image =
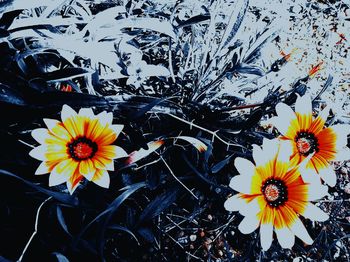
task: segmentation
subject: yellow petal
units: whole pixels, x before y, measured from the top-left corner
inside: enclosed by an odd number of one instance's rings
[[[96,169],[94,165],[92,160],[88,159],[86,160],[84,160],[79,163],[79,170],[80,174],[84,176],[84,177],[90,181],[95,173],[96,171]]]
[[[99,171],[98,169],[92,179],[93,182],[98,185],[105,188],[109,188],[110,180],[110,178],[108,172],[105,170],[103,170],[99,169]]]

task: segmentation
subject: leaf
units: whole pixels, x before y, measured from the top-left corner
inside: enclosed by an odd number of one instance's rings
[[[127,190],[120,195],[102,212],[98,215],[83,228],[80,233],[76,240],[78,242],[81,237],[90,226],[95,222],[102,218],[103,216],[108,215],[112,215],[127,198],[136,191],[141,188],[146,186],[145,182],[141,182],[126,187],[120,190]]]
[[[52,253],[52,255],[54,255],[58,262],[69,262],[69,261],[65,256],[60,253],[56,252]]]
[[[201,141],[195,138],[187,136],[179,136],[175,138],[178,139],[183,140],[189,143],[195,147],[199,152],[203,152],[207,150],[208,146]]]
[[[219,50],[220,50],[230,43],[233,39],[238,31],[242,22],[248,7],[249,1],[250,0],[238,0],[235,4],[233,11],[230,17],[230,20],[227,26],[225,33],[222,38],[221,43]]]
[[[6,259],[2,256],[0,256],[0,261],[3,262],[12,262],[10,260]]]
[[[129,229],[125,227],[118,225],[111,225],[107,228],[113,230],[115,230],[123,231],[123,232],[127,233],[133,237],[139,245],[140,245],[140,244],[137,238],[133,232]]]
[[[27,104],[26,103],[21,94],[14,89],[2,84],[0,84],[0,102],[4,102],[10,104],[23,106]]]
[[[144,149],[142,148],[139,150],[131,153],[126,161],[127,164],[131,164],[136,162],[146,157],[157,150],[158,149],[164,144],[164,141],[162,140],[156,140],[158,141],[154,141],[147,143],[148,149]]]
[[[71,236],[70,232],[69,231],[64,218],[63,215],[61,207],[58,205],[57,204],[56,211],[57,218],[60,224],[66,233]]]
[[[133,17],[129,18],[117,20],[108,24],[108,28],[98,28],[96,35],[96,39],[100,40],[106,36],[106,35],[115,36],[124,28],[137,28],[150,30],[164,34],[176,39],[176,34],[174,28],[169,21],[161,21],[156,18],[142,18]]]
[[[157,76],[155,77],[164,76],[169,76],[170,74],[170,72],[166,67],[158,65],[145,64],[141,69],[142,69],[143,76],[146,77]]]
[[[155,239],[154,233],[148,228],[142,227],[144,228],[140,228],[139,227],[138,232],[144,239],[150,243],[153,243]]]
[[[73,206],[78,206],[79,202],[77,198],[68,194],[57,192],[45,189],[18,176],[12,173],[5,170],[0,169],[0,174],[11,177],[15,178],[21,181],[40,192],[52,197],[57,200],[63,203]]]
[[[261,34],[263,35],[259,35],[257,39],[253,45],[249,47],[249,48],[246,52],[243,59],[241,60],[248,64],[251,63],[256,55],[267,41],[275,36],[277,29],[276,30],[275,26],[270,26],[272,27],[268,29]]]
[[[135,120],[143,116],[148,112],[155,106],[158,105],[163,102],[163,101],[167,99],[165,98],[161,99],[155,99],[151,102],[145,106],[141,107],[140,109],[135,112],[131,112],[128,118],[130,120]]]
[[[203,15],[198,15],[190,18],[185,21],[180,21],[178,26],[176,27],[179,28],[195,24],[200,23],[204,21],[210,20],[210,14],[207,14]]]
[[[140,225],[145,222],[150,220],[157,216],[167,208],[173,203],[174,203],[178,196],[181,191],[180,188],[173,186],[175,187],[173,187],[162,194],[158,196],[150,203],[147,206],[143,211],[140,216],[139,220],[136,225]]]
[[[232,155],[231,155],[227,157],[223,160],[214,165],[211,169],[211,172],[214,174],[218,173],[221,169],[225,167],[231,160],[234,155],[233,153]]]
[[[8,29],[13,22],[13,20],[24,10],[15,10],[11,11],[8,12],[4,13],[0,19],[0,28],[4,29]]]
[[[264,70],[260,67],[255,65],[250,65],[243,63],[242,62],[239,66],[235,67],[234,71],[239,72],[237,73],[247,74],[251,74],[259,76],[264,76],[266,74]]]
[[[122,13],[126,13],[126,9],[122,6],[116,6],[107,9],[96,14],[91,21],[89,21],[87,25],[84,28],[81,34],[84,35],[89,31],[93,31],[97,30],[104,25],[111,21],[115,22],[114,21],[117,16]]]

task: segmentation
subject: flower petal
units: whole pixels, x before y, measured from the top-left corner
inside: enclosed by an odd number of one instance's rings
[[[46,161],[47,160],[46,157],[47,147],[45,145],[41,145],[33,149],[29,152],[29,155],[34,158],[42,161]]]
[[[293,139],[296,133],[300,128],[297,119],[297,117],[293,110],[287,105],[283,103],[279,103],[276,107],[276,112],[278,116],[278,117],[271,118],[271,122],[278,130],[281,134],[291,139]]]
[[[109,159],[116,159],[121,158],[129,156],[128,155],[122,148],[114,145],[102,145],[104,146],[100,146],[96,154],[96,156],[98,156]]]
[[[136,151],[132,152],[127,160],[127,164],[131,164],[136,162],[146,157],[155,151],[159,148],[164,144],[164,141],[162,140],[156,140],[158,141],[154,141],[147,143],[148,149],[144,149],[142,148]]]
[[[35,172],[35,175],[41,175],[50,173],[50,164],[49,166],[48,162],[45,161],[41,163]]]
[[[311,245],[313,242],[312,238],[310,236],[305,227],[299,218],[297,217],[295,220],[295,221],[290,228],[293,233],[304,242],[309,245]]]
[[[118,137],[124,127],[124,125],[117,124],[115,125],[111,125],[110,127],[116,135]]]
[[[113,113],[109,112],[108,114],[106,111],[105,111],[101,112],[101,113],[97,115],[97,119],[98,118],[100,122],[102,127],[105,127],[107,125],[112,125],[113,117]]]
[[[78,166],[77,162],[71,159],[67,159],[57,164],[51,172],[49,178],[49,186],[55,186],[59,184],[61,184],[67,181],[75,172]]]
[[[93,182],[98,185],[105,188],[109,188],[110,182],[110,177],[107,171],[105,170],[98,169],[92,179],[92,183]]]
[[[312,106],[311,99],[309,95],[305,95],[301,97],[298,97],[295,106],[295,111],[297,115],[299,123],[299,125],[302,130],[306,130],[309,129],[312,122]]]
[[[319,180],[318,181],[317,183],[310,183],[308,187],[308,201],[314,201],[318,200],[322,198],[328,194],[328,187],[321,184]],[[313,174],[316,176],[317,176],[317,174]]]
[[[295,112],[300,114],[301,115],[310,115],[311,118],[312,116],[312,106],[311,97],[308,95],[306,94],[302,96],[298,96],[298,97],[295,104]]]
[[[258,197],[256,197],[248,203],[245,203],[240,207],[239,212],[244,216],[256,216],[257,213],[261,211],[261,209],[258,202]]]
[[[239,157],[237,157],[234,162],[234,164],[236,168],[241,175],[252,176],[254,175],[255,169],[255,165],[250,161],[246,159]]]
[[[80,109],[78,114],[81,116],[87,117],[87,118],[91,119],[95,117],[95,116],[91,108],[82,108]]]
[[[279,229],[275,227],[275,231],[279,242],[282,248],[288,248],[288,249],[292,248],[295,242],[295,237],[294,235],[288,227],[283,227]]]
[[[245,234],[249,234],[256,230],[258,227],[260,222],[259,221],[257,218],[257,216],[246,216],[248,217],[244,217],[244,218],[239,225],[238,228],[239,229],[241,233]]]
[[[63,105],[61,113],[61,118],[62,122],[64,122],[68,119],[71,118],[75,118],[77,115],[77,113],[69,106],[65,104],[66,105]]]
[[[253,157],[256,164],[256,166],[262,166],[273,159],[274,159],[277,154],[279,147],[279,141],[276,139],[272,139],[272,140],[264,138],[262,147],[261,150],[258,146],[254,145],[253,146]]]
[[[335,141],[337,150],[338,149],[341,149],[345,147],[347,145],[348,141],[347,137],[350,133],[350,125],[344,124],[338,124],[330,127],[327,128],[329,128],[333,130],[333,131],[336,135],[336,141]],[[350,156],[349,157],[350,159]]]
[[[311,203],[307,203],[307,204],[304,211],[301,215],[302,215],[306,218],[308,218],[313,221],[318,221],[322,222],[328,220],[329,218],[329,216],[319,208],[317,207]]]
[[[196,148],[199,152],[203,152],[207,150],[207,145],[203,143],[203,142],[198,139],[192,137],[186,136],[179,136],[175,138],[178,139],[183,140],[189,143]]]
[[[42,120],[44,121],[44,122],[52,134],[56,137],[62,139],[60,140],[68,141],[72,138],[68,131],[66,129],[61,122],[58,121],[53,119],[48,119],[46,118]]]
[[[67,187],[70,194],[73,194],[76,189],[77,189],[84,177],[80,174],[78,169],[76,169],[76,171],[67,181]]]
[[[336,158],[332,160],[334,161],[345,161],[350,159],[350,149],[347,147],[344,148],[339,150],[336,155],[335,157]]]
[[[50,135],[47,129],[45,128],[40,128],[32,130],[31,134],[34,139],[41,144],[43,144],[45,143],[45,139],[49,138],[50,136]]]
[[[310,134],[311,133],[313,133],[316,135],[320,133],[321,132],[328,117],[330,108],[328,107],[326,107],[320,112],[318,116],[312,123],[309,129]]]
[[[88,159],[87,160],[81,161],[79,164],[79,173],[84,176],[87,180],[91,181],[91,180],[94,175],[96,171],[96,169],[94,165],[92,160]]]
[[[322,180],[326,182],[329,186],[333,187],[337,184],[336,183],[337,178],[335,172],[332,165],[331,167],[331,165],[327,167],[319,170],[319,175],[321,176]]]
[[[272,223],[262,223],[260,226],[260,239],[261,245],[264,251],[267,251],[270,247],[272,243],[273,237],[273,227]]]
[[[241,175],[237,175],[232,178],[229,185],[231,188],[241,193],[248,194],[252,193],[251,192],[251,188],[252,176]]]
[[[245,201],[241,198],[239,194],[236,194],[226,200],[224,204],[225,209],[229,211],[238,211],[245,203]]]
[[[277,160],[282,162],[285,163],[289,163],[290,161],[290,156],[292,155],[293,151],[293,146],[291,141],[289,140],[281,140],[279,144],[279,147]]]

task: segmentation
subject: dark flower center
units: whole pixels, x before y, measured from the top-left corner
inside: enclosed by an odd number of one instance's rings
[[[98,147],[96,143],[85,137],[80,137],[68,144],[68,150],[70,155],[73,159],[81,161],[82,160],[88,159],[93,157],[97,151]]]
[[[287,188],[285,184],[282,180],[278,179],[269,179],[267,180],[266,180],[261,188],[261,191],[264,197],[268,204],[272,207],[277,207],[285,203],[288,199],[288,195]]]
[[[296,145],[297,149],[300,154],[305,156],[309,155],[309,154],[319,150],[318,148],[319,146],[318,141],[314,134],[307,132],[299,132],[296,137],[295,140]]]

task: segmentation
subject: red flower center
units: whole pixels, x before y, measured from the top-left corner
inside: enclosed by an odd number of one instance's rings
[[[298,151],[300,154],[305,156],[309,155],[309,154],[319,150],[318,148],[319,146],[318,141],[314,134],[313,133],[305,132],[299,132],[296,137],[295,139],[296,147]]]
[[[85,138],[86,137],[81,137],[68,144],[68,149],[69,153],[73,159],[78,160],[83,160],[88,159],[93,157],[97,150],[97,144],[89,139]]]
[[[300,153],[305,154],[309,152],[311,148],[310,141],[308,139],[304,138],[301,138],[297,140],[296,143],[297,148]]]
[[[285,203],[288,199],[288,192],[287,187],[283,181],[279,179],[271,178],[264,182],[261,188],[261,191],[268,205],[273,208],[276,208]]]
[[[269,201],[276,201],[278,199],[279,195],[279,190],[277,186],[273,184],[269,184],[271,185],[267,185],[265,189],[264,194],[265,198]]]

